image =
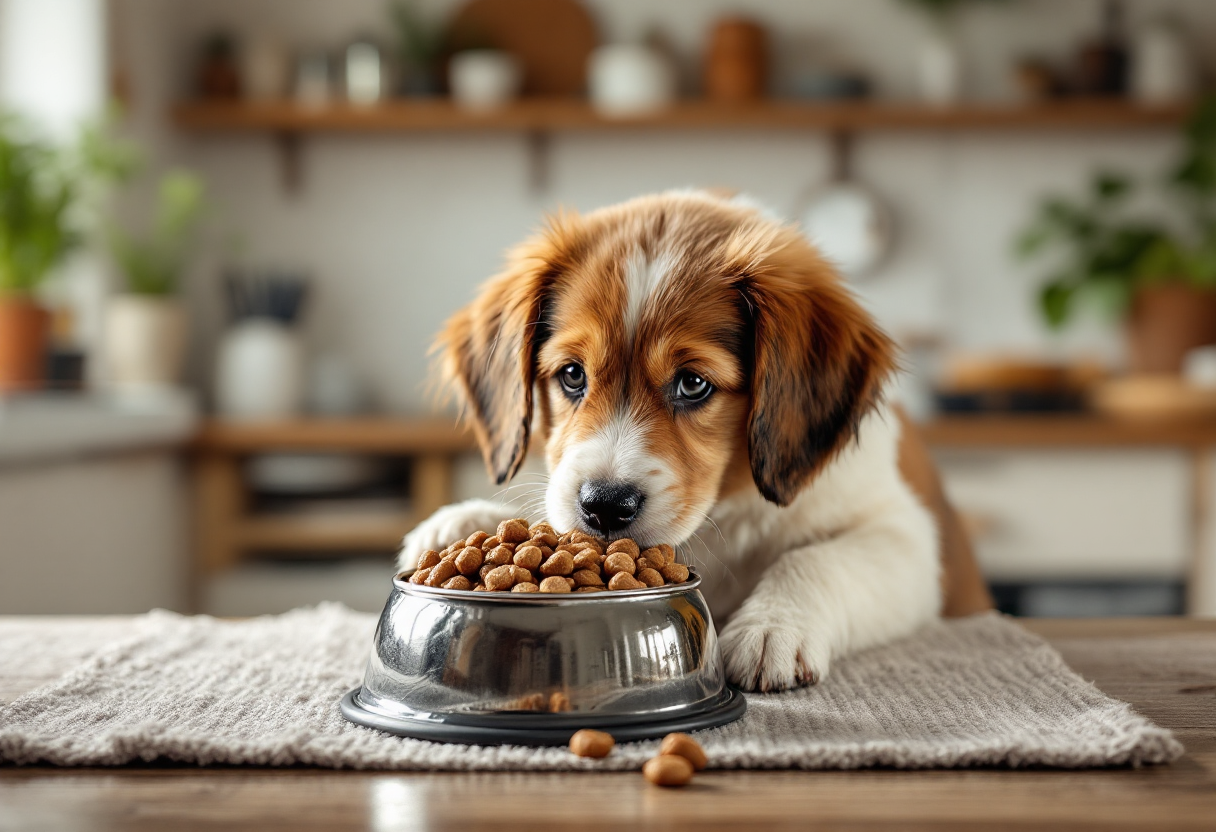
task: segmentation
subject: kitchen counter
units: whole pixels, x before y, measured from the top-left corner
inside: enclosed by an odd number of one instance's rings
[[[41,393],[0,397],[0,466],[125,452],[150,448],[182,446],[194,436],[198,422],[198,407],[193,397],[185,391],[166,391],[138,398],[76,393]]]
[[[1188,750],[1172,766],[1086,771],[1010,770],[804,772],[708,771],[684,790],[662,790],[648,785],[638,773],[402,773],[152,765],[106,769],[0,768],[0,829],[158,830],[162,829],[359,830],[468,829],[485,826],[520,830],[609,828],[714,830],[763,828],[932,829],[975,826],[1035,829],[1213,829],[1216,817],[1216,621],[1188,619],[1123,619],[1119,620],[1028,620],[1025,626],[1049,639],[1080,674],[1174,732]],[[0,702],[7,702],[66,669],[45,658],[18,667],[0,657]],[[76,650],[63,653],[69,664],[88,652],[88,642],[77,635],[105,627],[107,639],[122,624],[114,619],[46,618],[47,640],[76,643]]]

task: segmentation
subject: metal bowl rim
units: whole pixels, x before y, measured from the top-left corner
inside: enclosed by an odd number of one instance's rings
[[[596,593],[526,593],[504,592],[474,592],[470,590],[451,590],[410,583],[407,578],[416,570],[405,570],[397,573],[393,579],[394,586],[403,592],[428,599],[458,600],[468,603],[479,603],[483,601],[496,604],[562,605],[570,603],[623,603],[638,600],[650,600],[658,598],[672,597],[698,590],[702,579],[690,568],[688,578],[685,582],[638,590],[608,590]]]

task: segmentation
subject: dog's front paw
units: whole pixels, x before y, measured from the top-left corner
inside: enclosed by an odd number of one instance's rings
[[[774,615],[757,614],[749,611],[745,604],[721,632],[720,639],[728,680],[746,691],[778,691],[819,682],[827,676],[831,655],[830,647],[824,640],[815,638],[813,628],[797,620],[782,619]]]
[[[501,521],[515,516],[509,507],[502,504],[485,500],[475,499],[449,505],[438,510],[417,526],[405,536],[398,558],[398,568],[402,570],[413,569],[421,554],[429,550],[441,550],[459,538],[467,537],[476,531],[483,530],[492,533]]]

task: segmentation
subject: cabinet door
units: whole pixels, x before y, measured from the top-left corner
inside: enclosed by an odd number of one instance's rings
[[[1052,579],[1184,578],[1191,548],[1191,468],[1188,454],[1179,450],[1151,449],[1147,450],[950,450],[937,453],[947,491],[971,529],[982,569],[989,579],[1009,581]]]

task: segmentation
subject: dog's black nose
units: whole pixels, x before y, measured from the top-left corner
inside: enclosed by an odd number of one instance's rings
[[[589,481],[583,483],[579,491],[579,508],[584,522],[597,531],[604,534],[625,528],[636,518],[644,501],[644,494],[629,483],[608,481]]]

